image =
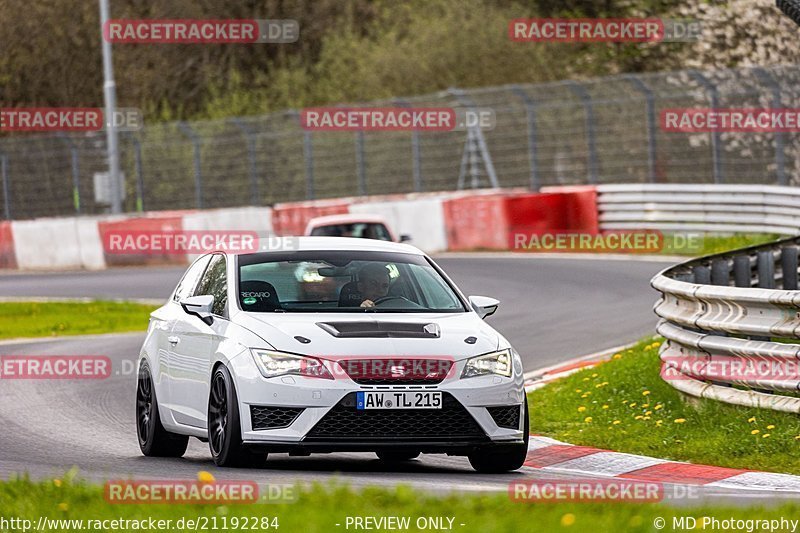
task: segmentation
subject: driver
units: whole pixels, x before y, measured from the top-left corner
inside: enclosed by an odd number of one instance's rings
[[[387,296],[390,285],[390,277],[389,272],[383,264],[377,263],[369,263],[359,270],[358,284],[357,285],[359,293],[363,299],[359,306],[363,308],[370,308],[375,306],[375,301]]]

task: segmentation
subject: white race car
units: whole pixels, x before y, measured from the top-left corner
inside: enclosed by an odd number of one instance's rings
[[[497,309],[498,301],[483,296],[465,297],[430,258],[410,245],[364,239],[303,237],[291,239],[289,247],[248,254],[211,253],[192,263],[166,304],[153,312],[139,360],[136,399],[138,440],[144,456],[183,456],[190,436],[208,441],[214,461],[221,466],[246,466],[265,459],[268,452],[296,455],[342,451],[376,452],[383,461],[408,461],[423,453],[464,454],[479,472],[502,472],[518,469],[525,461],[528,439],[528,415],[520,357],[508,342],[483,320]],[[297,276],[298,269],[315,275]],[[315,291],[303,287],[315,283]]]

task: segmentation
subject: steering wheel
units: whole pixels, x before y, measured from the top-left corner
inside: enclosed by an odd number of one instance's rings
[[[377,299],[373,301],[374,305],[377,306],[385,302],[390,301],[396,299],[404,300],[410,303],[414,303],[409,300],[409,299],[402,296],[396,295],[389,295]]]

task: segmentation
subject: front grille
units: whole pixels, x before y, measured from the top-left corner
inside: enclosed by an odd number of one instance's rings
[[[520,405],[511,405],[509,406],[488,407],[487,410],[497,425],[502,428],[515,429],[519,429],[520,415]]]
[[[311,430],[304,441],[315,441],[346,440],[361,441],[430,441],[481,440],[486,439],[486,435],[465,408],[450,394],[442,392],[442,409],[376,410],[356,410],[356,392],[347,395],[322,418]]]
[[[441,383],[453,370],[453,361],[445,359],[386,359],[374,358],[376,359],[340,360],[339,364],[350,378],[355,382],[362,385],[433,385]]]
[[[251,406],[251,421],[253,430],[260,430],[285,428],[291,425],[302,412],[304,409],[300,408],[273,406]]]

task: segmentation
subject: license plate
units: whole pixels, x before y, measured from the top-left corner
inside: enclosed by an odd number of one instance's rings
[[[442,399],[441,392],[358,392],[356,406],[357,410],[386,409],[442,409]]]

